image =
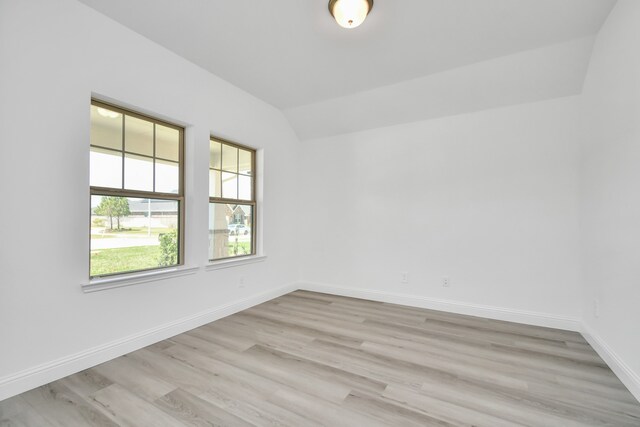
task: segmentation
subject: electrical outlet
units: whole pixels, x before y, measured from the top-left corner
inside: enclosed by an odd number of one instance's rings
[[[450,287],[450,281],[448,277],[444,277],[442,280],[442,286],[445,287]]]
[[[599,318],[600,316],[600,305],[598,299],[594,299],[593,304],[593,313],[595,318]]]
[[[409,277],[408,272],[401,272],[401,283],[405,284],[409,283]]]
[[[245,286],[245,278],[244,276],[240,276],[239,279],[238,284],[239,282],[239,288],[244,288]]]

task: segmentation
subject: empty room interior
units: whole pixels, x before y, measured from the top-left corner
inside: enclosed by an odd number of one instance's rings
[[[2,185],[0,263],[0,426],[640,426],[640,1],[634,0],[110,0],[0,0],[0,172]]]

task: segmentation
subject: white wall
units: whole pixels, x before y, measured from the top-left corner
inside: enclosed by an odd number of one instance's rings
[[[281,112],[77,2],[69,0],[37,1],[1,0],[0,7],[0,179],[1,186],[0,219],[0,399],[20,390],[22,375],[41,364],[51,362],[191,316],[295,283],[297,257],[295,229],[290,226],[291,218],[282,214],[295,206],[297,139]],[[186,254],[188,267],[202,265],[207,261],[207,186],[208,138],[211,133],[264,150],[264,202],[263,209],[265,262],[217,271],[199,271],[194,275],[88,294],[79,287],[88,280],[89,237],[89,104],[92,93],[115,100],[119,104],[187,125],[187,207]],[[245,287],[239,287],[239,275],[245,276]]]
[[[391,294],[411,295],[408,299],[393,299],[438,307],[443,300],[460,303],[443,307],[453,310],[471,308],[470,312],[535,322],[535,316],[524,319],[510,314],[525,312],[544,315],[539,323],[567,327],[561,320],[577,320],[580,313],[580,282],[578,218],[578,97],[559,99],[309,141],[303,144],[300,175],[304,178],[301,183],[301,277],[308,287],[388,299]],[[409,273],[409,284],[400,283],[402,271]],[[450,277],[451,285],[448,289],[440,284],[444,276]],[[488,311],[474,310],[478,306],[508,309]]]
[[[601,30],[596,42],[583,93],[585,112],[585,136],[581,168],[582,192],[581,201],[585,289],[583,311],[586,329],[626,367],[618,374],[628,376],[627,384],[640,399],[640,147],[640,2],[633,0],[620,0]],[[595,318],[594,305],[597,300],[601,314]]]

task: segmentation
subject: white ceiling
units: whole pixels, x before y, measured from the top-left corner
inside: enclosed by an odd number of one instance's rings
[[[301,128],[303,120],[292,120],[292,116],[298,117],[311,104],[315,105],[314,116],[319,105],[335,108],[332,101],[408,81],[414,81],[442,72],[497,58],[595,35],[615,4],[615,0],[375,0],[373,10],[363,25],[351,31],[338,26],[329,14],[326,0],[109,0],[79,0],[84,3],[261,99],[285,111],[298,134],[318,134]],[[394,104],[402,105],[402,99],[395,99]]]
[[[306,140],[411,122],[479,111],[488,109],[573,95],[581,93],[595,38],[592,36],[476,63],[451,70],[316,103],[284,110],[285,115],[301,140]]]

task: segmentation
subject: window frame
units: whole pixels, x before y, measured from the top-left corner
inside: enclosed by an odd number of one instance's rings
[[[118,150],[89,143],[89,150],[95,148],[122,154],[122,188],[118,189],[109,187],[89,186],[90,195],[89,200],[93,196],[109,196],[167,200],[178,202],[178,257],[177,264],[170,266],[162,266],[97,275],[91,276],[91,249],[89,253],[89,281],[118,276],[174,268],[185,265],[185,183],[184,156],[185,145],[184,139],[185,128],[179,125],[112,104],[92,98],[89,106],[95,106],[99,108],[104,108],[122,114],[122,149]],[[156,135],[155,128],[156,124],[174,129],[179,132],[178,166],[179,171],[178,176],[179,181],[178,194],[152,191],[125,189],[125,159],[127,154],[153,159],[153,186],[155,190],[155,167],[156,159],[174,162],[174,160],[156,157]],[[128,116],[154,123],[154,141],[153,156],[125,151],[126,123],[125,116]],[[91,214],[90,212],[89,225],[89,245],[91,248]]]
[[[257,173],[256,166],[257,149],[222,138],[218,137],[214,135],[210,135],[209,142],[213,141],[221,144],[248,151],[252,153],[251,168],[251,200],[237,198],[211,197],[211,188],[208,188],[209,200],[209,210],[212,203],[243,205],[249,205],[252,207],[251,230],[251,253],[242,255],[229,256],[218,258],[210,258],[208,253],[207,257],[210,264],[214,264],[221,261],[228,262],[235,259],[240,259],[248,257],[255,257],[257,254],[257,213],[258,209],[257,204],[257,196],[256,191],[257,187],[256,180]],[[222,168],[223,163],[222,156],[223,150],[221,149],[220,169],[212,168],[210,162],[208,168],[208,174],[212,171],[225,172]],[[240,173],[238,168],[237,176],[247,176]],[[209,159],[212,154],[209,147]],[[238,154],[238,164],[240,162]],[[221,187],[221,197],[222,195],[222,185]]]

